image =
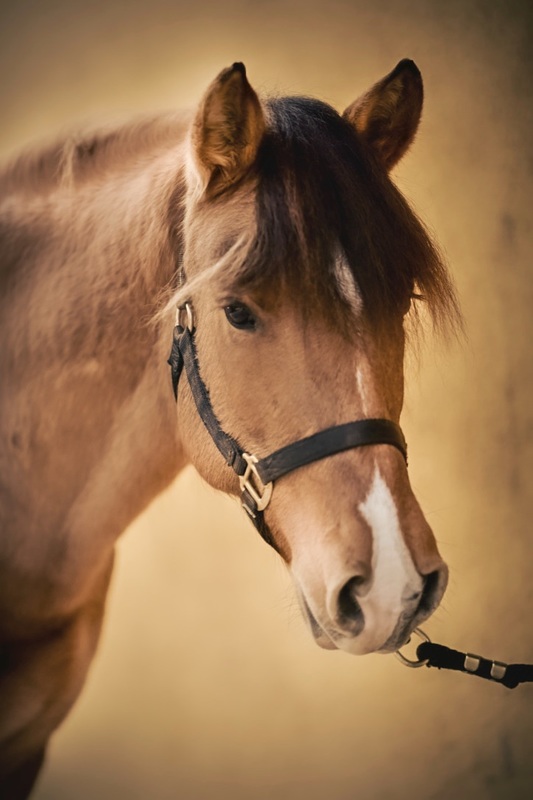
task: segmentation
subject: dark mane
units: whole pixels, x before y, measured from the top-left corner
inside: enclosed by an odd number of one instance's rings
[[[371,325],[384,328],[392,315],[405,310],[414,292],[424,298],[437,325],[458,320],[459,314],[453,288],[444,263],[421,223],[385,173],[364,149],[351,126],[325,103],[304,96],[269,100],[267,104],[271,126],[263,141],[256,166],[258,183],[257,204],[257,237],[239,278],[240,284],[266,289],[285,283],[308,306],[331,309],[331,301],[340,310],[346,305],[333,274],[336,256],[342,254],[354,278]]]

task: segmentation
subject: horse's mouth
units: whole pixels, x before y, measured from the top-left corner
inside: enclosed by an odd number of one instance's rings
[[[335,643],[347,638],[336,631],[326,631],[318,622],[308,607],[304,599],[305,614],[316,644],[323,649],[332,650],[344,649],[342,645]],[[413,628],[417,626],[411,621],[407,623],[400,619],[396,627],[390,636],[383,645],[374,652],[381,654],[389,654],[394,652],[404,646],[409,641]]]
[[[400,649],[409,642],[413,630],[434,611],[435,604],[428,602],[428,594],[424,591],[415,610],[401,615],[391,633],[382,646],[373,651],[380,654],[390,654]],[[326,630],[318,621],[311,610],[303,593],[299,593],[304,616],[307,620],[316,644],[320,647],[327,650],[348,649],[340,644],[347,639],[346,635],[334,630]]]
[[[412,632],[418,623],[418,619],[415,614],[415,618],[411,616],[406,622],[401,616],[391,635],[384,644],[377,652],[381,654],[390,654],[400,649],[409,642]]]
[[[447,572],[435,572],[425,577],[425,585],[419,601],[414,611],[401,616],[391,635],[380,650],[377,652],[384,653],[395,652],[409,642],[412,633],[414,629],[431,615],[438,605],[439,600],[435,598],[435,590],[439,582],[443,581],[445,586],[447,582]]]

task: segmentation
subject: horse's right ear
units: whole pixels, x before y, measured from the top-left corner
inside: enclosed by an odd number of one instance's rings
[[[241,63],[234,63],[231,67],[222,71],[208,89],[198,109],[191,131],[192,158],[203,190],[212,195],[218,194],[242,178],[254,162],[265,128],[265,118],[259,99],[247,80],[245,66]]]
[[[348,107],[344,112],[343,116],[356,130],[359,136],[386,170],[390,170],[402,157],[414,139],[420,121],[423,102],[423,86],[420,72],[413,61],[405,59],[398,63],[394,70],[377,83],[365,94]]]

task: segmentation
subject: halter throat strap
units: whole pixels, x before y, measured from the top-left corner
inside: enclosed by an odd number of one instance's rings
[[[220,453],[239,478],[242,504],[256,528],[267,543],[275,547],[272,536],[264,519],[264,510],[270,501],[274,481],[301,467],[343,451],[363,446],[383,444],[391,445],[399,450],[407,463],[407,446],[401,428],[389,419],[363,419],[331,427],[287,445],[260,459],[248,452],[232,437],[223,430],[212,406],[208,390],[200,374],[194,335],[194,329],[190,305],[187,309],[187,325],[177,324],[174,330],[172,349],[168,361],[171,368],[172,383],[176,401],[181,372],[185,370],[198,413]],[[177,321],[182,321],[179,313]]]

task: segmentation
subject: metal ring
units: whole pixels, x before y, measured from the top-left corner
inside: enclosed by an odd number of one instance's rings
[[[194,320],[192,304],[188,302],[176,309],[176,320],[175,324],[184,328],[188,328],[191,333],[194,329]]]
[[[396,657],[406,666],[412,668],[417,668],[428,664],[429,659],[420,659],[414,660],[406,658],[398,649],[395,653]],[[427,643],[432,643],[429,637],[421,628],[416,628],[411,632]],[[411,640],[411,636],[406,643],[407,645]]]

